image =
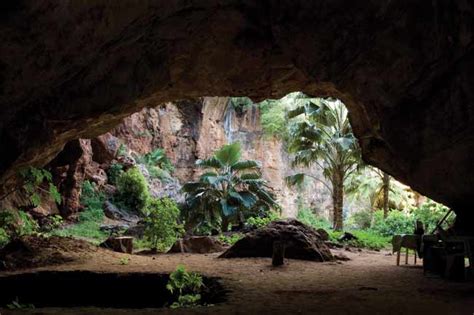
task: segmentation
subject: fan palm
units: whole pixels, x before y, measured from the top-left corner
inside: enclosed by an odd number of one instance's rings
[[[213,156],[207,159],[197,161],[196,165],[205,170],[198,181],[186,183],[181,189],[186,195],[185,200],[187,207],[187,222],[195,225],[204,222],[214,225],[220,221],[223,232],[227,230],[229,223],[233,220],[237,220],[242,224],[244,212],[265,212],[278,206],[273,193],[269,190],[265,180],[261,178],[260,166],[258,162],[253,160],[240,160],[241,150],[239,142],[224,146],[215,152]]]
[[[343,226],[344,183],[352,173],[356,172],[361,164],[361,152],[349,122],[347,108],[338,100],[334,101],[327,99],[316,99],[312,98],[288,113],[288,118],[292,121],[289,132],[289,152],[294,153],[293,165],[311,166],[316,165],[322,169],[324,176],[331,182],[330,186],[323,181],[321,182],[330,190],[333,200],[333,214],[334,218],[333,225],[335,230],[342,230]],[[287,182],[291,185],[301,183],[308,174],[300,173],[288,177]]]

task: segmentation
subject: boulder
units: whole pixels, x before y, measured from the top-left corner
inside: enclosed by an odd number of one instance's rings
[[[112,236],[99,245],[101,247],[113,250],[113,251],[125,253],[132,254],[133,250],[133,237],[123,236],[118,237],[114,237],[113,238]]]
[[[135,223],[139,221],[139,217],[136,215],[130,214],[126,211],[120,209],[112,203],[109,201],[105,201],[103,207],[105,216],[113,220],[118,220]]]
[[[249,233],[242,239],[237,242],[219,257],[224,258],[249,257],[272,257],[273,251],[273,243],[276,241],[281,241],[285,243],[285,258],[289,258],[316,261],[329,261],[334,259],[328,247],[323,241],[318,232],[312,228],[294,219],[286,219],[272,222],[266,226]]]
[[[322,240],[324,241],[328,241],[329,239],[329,233],[325,230],[321,228],[320,228],[316,230],[319,234],[320,235]]]
[[[171,253],[198,253],[202,254],[207,253],[221,252],[225,249],[223,245],[220,241],[213,237],[205,236],[192,236],[190,237],[186,237],[175,242],[175,243],[168,252]]]

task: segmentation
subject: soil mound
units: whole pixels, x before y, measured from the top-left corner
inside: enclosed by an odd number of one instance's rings
[[[79,258],[80,256],[97,250],[97,247],[87,242],[71,238],[67,238],[55,236],[49,237],[27,236],[13,240],[2,249],[0,251],[0,270],[13,270],[38,267],[63,263],[73,261]]]
[[[304,260],[319,261],[329,261],[334,259],[328,247],[324,242],[318,232],[312,228],[294,219],[282,220],[272,222],[264,227],[247,234],[245,237],[237,242],[219,257],[224,258],[249,257],[272,257],[274,241],[282,241],[285,245],[285,257]]]

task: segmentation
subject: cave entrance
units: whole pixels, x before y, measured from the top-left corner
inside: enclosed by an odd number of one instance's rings
[[[170,274],[150,273],[118,273],[83,271],[40,271],[38,272],[9,275],[0,277],[0,286],[5,289],[0,296],[0,307],[5,307],[15,301],[22,307],[34,306],[35,308],[52,307],[99,307],[128,309],[129,308],[157,308],[169,306],[173,303],[174,296],[166,289]],[[201,293],[200,305],[209,305],[224,302],[226,298],[226,292],[218,278],[203,277],[204,289]]]

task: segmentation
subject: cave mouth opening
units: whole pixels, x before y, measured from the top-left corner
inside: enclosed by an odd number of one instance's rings
[[[126,309],[157,308],[170,306],[176,299],[166,288],[169,278],[169,274],[159,273],[147,273],[135,272],[129,273],[121,272],[117,273],[109,272],[75,271],[40,271],[28,273],[8,275],[0,277],[0,286],[7,289],[0,296],[0,307],[5,307],[13,301],[25,306],[31,305],[35,308],[58,307],[96,307]],[[226,301],[227,292],[218,277],[203,277],[204,288],[201,292],[201,299],[199,305],[212,305]]]

